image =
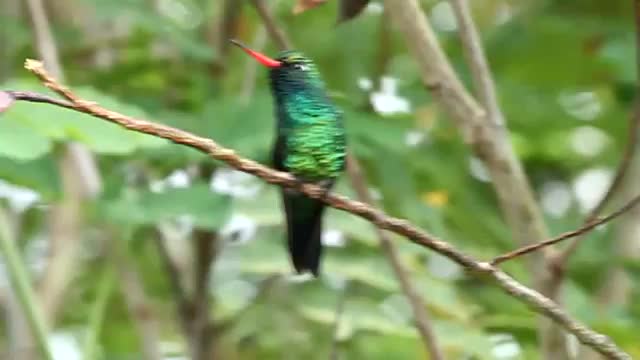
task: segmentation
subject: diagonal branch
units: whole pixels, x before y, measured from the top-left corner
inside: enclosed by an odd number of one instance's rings
[[[416,61],[425,87],[431,92],[435,102],[439,105],[458,128],[463,138],[470,146],[473,152],[483,163],[490,173],[497,199],[504,217],[513,235],[523,245],[531,244],[548,237],[547,230],[540,210],[522,167],[516,156],[501,119],[483,108],[465,88],[455,72],[417,0],[384,0],[385,7],[398,29],[404,36],[409,49]],[[529,267],[534,269],[541,258]]]
[[[604,196],[599,202],[591,211],[585,222],[586,223],[596,218],[611,200],[621,187],[630,167],[635,154],[638,143],[638,133],[640,129],[640,90],[640,0],[633,0],[634,6],[635,41],[636,55],[636,73],[637,78],[636,91],[636,98],[633,112],[629,119],[628,137],[621,160],[614,177]],[[556,257],[551,265],[555,267],[557,273],[563,274],[569,258],[577,249],[580,242],[581,238],[576,238],[567,248]]]
[[[515,250],[496,257],[489,262],[494,266],[513,259],[533,252],[545,247],[553,245],[567,239],[576,238],[583,235],[593,230],[598,226],[608,222],[627,212],[640,203],[640,195],[633,198],[620,208],[605,217],[598,218],[598,216],[588,217],[583,226],[575,230],[562,233],[555,237],[527,246]]]
[[[281,50],[290,49],[291,47],[291,42],[286,34],[276,23],[265,1],[263,0],[253,0],[254,7],[262,19],[266,29],[271,37],[276,43]]]
[[[458,24],[458,31],[463,47],[463,51],[472,74],[476,95],[479,99],[480,103],[487,112],[486,122],[499,128],[503,128],[505,123],[504,115],[499,106],[493,77],[484,51],[479,33],[474,23],[469,4],[469,0],[449,0]],[[508,222],[526,230],[529,236],[537,234],[542,238],[547,236],[541,213],[533,198],[533,192],[530,188],[523,173],[522,167],[513,153],[508,140],[503,132],[498,132],[499,137],[493,143],[503,143],[501,154],[506,160],[512,160],[510,164],[512,174],[504,179],[516,190],[519,186],[522,193],[516,192],[512,195],[524,195],[523,201],[513,201],[511,205],[502,201],[501,206]],[[538,328],[542,357],[558,359],[565,358],[566,347],[564,334],[560,333],[557,327],[551,326],[548,321],[542,321]],[[555,300],[554,293],[547,280],[554,278],[546,264],[555,249],[544,246],[538,246],[535,250],[543,250],[541,254],[528,263],[531,270],[536,270],[534,279],[540,291]],[[528,214],[537,216],[530,219],[530,226],[522,227],[527,224],[527,217],[508,215],[520,209],[527,209]],[[533,246],[535,240],[529,237],[524,245]],[[501,193],[500,188],[501,184],[495,182],[497,193]],[[495,175],[501,173],[494,171]]]
[[[468,0],[449,0],[457,20],[460,37],[463,44],[464,55],[471,70],[475,92],[480,102],[487,112],[489,118],[493,119],[496,124],[502,124],[504,117],[498,103],[496,89],[488,62],[486,56],[482,47],[482,43],[470,12]]]
[[[411,281],[408,271],[402,262],[396,248],[388,234],[379,228],[375,228],[382,249],[388,260],[404,294],[407,298],[413,312],[416,327],[421,337],[431,360],[440,360],[444,359],[443,352],[437,341],[424,301]],[[372,205],[374,202],[367,188],[358,160],[350,153],[347,159],[347,172],[352,183],[352,187],[356,192],[359,199],[368,204]]]
[[[73,106],[74,110],[117,124],[127,129],[166,139],[175,143],[191,147],[236,169],[256,176],[271,184],[292,188],[333,207],[353,214],[369,221],[378,227],[398,234],[419,245],[430,249],[452,260],[477,276],[483,275],[491,279],[502,290],[555,322],[574,335],[580,342],[607,357],[613,359],[630,360],[631,356],[622,350],[605,335],[598,333],[575,320],[551,300],[538,292],[521,284],[507,274],[485,262],[481,262],[463,253],[448,243],[416,227],[405,220],[389,216],[381,211],[361,202],[355,201],[341,195],[331,193],[326,194],[323,188],[312,184],[301,184],[292,175],[269,168],[251,160],[240,157],[232,150],[221,146],[211,139],[198,136],[172,127],[134,118],[103,108],[97,104],[80,98],[67,88],[61,85],[45,71],[41,62],[27,59],[25,67],[39,78],[43,84],[68,100]]]

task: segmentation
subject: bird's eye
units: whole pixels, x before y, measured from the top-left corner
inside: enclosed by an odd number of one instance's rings
[[[308,66],[304,64],[299,63],[295,63],[294,65],[293,63],[293,68],[297,70],[305,71],[308,70]]]

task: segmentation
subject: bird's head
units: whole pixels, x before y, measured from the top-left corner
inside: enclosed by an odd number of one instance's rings
[[[261,64],[270,69],[271,85],[276,93],[310,89],[324,90],[324,84],[314,62],[310,59],[298,51],[288,50],[280,52],[275,59],[249,48],[243,44],[235,40],[231,40],[232,43],[239,47]]]

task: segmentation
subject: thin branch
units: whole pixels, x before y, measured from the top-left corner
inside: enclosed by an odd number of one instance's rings
[[[548,237],[547,231],[542,214],[521,165],[516,156],[507,134],[506,129],[471,96],[455,73],[421,7],[417,0],[384,0],[385,8],[406,40],[406,44],[416,60],[424,85],[458,128],[464,140],[469,143],[475,155],[482,161],[489,171],[500,208],[513,235],[524,245],[530,244]]]
[[[103,327],[109,302],[113,292],[115,281],[114,271],[109,266],[105,266],[99,277],[95,299],[89,313],[87,334],[85,336],[82,353],[84,359],[95,359],[98,355],[98,348],[100,333]]]
[[[53,76],[62,80],[64,79],[64,75],[62,67],[59,60],[59,53],[49,23],[44,5],[42,0],[26,0],[33,28],[37,50],[45,63],[48,69],[53,75]]]
[[[636,55],[636,98],[633,112],[629,119],[628,132],[628,136],[622,158],[611,183],[605,194],[598,204],[594,207],[585,221],[586,223],[597,217],[621,187],[626,176],[635,154],[639,139],[637,134],[640,130],[640,0],[633,0],[634,6],[635,41]],[[570,257],[577,249],[580,242],[581,238],[577,238],[553,260],[552,265],[560,278],[563,277],[565,267]]]
[[[312,198],[322,201],[334,208],[348,212],[371,222],[378,227],[398,234],[417,244],[439,253],[479,276],[483,274],[493,279],[498,287],[515,298],[528,305],[536,311],[550,318],[575,336],[583,344],[612,359],[631,359],[630,355],[621,350],[606,336],[596,332],[575,320],[551,300],[538,292],[521,284],[502,271],[485,262],[479,261],[463,253],[448,243],[416,227],[407,221],[389,216],[383,212],[361,202],[355,201],[334,193],[327,194],[323,187],[312,184],[301,183],[290,174],[274,170],[251,160],[240,157],[232,150],[221,146],[211,139],[198,136],[172,127],[134,118],[103,108],[97,104],[80,98],[67,88],[61,85],[46,72],[41,62],[27,59],[25,67],[40,79],[43,84],[68,100],[74,105],[74,110],[117,124],[127,129],[158,137],[193,148],[238,170],[257,176],[269,183],[297,190]]]
[[[280,28],[276,23],[267,5],[264,0],[253,0],[254,6],[262,19],[265,26],[270,36],[276,43],[278,47],[282,50],[291,49],[292,47],[291,42],[288,38],[286,34]]]
[[[220,17],[216,19],[212,19],[211,25],[207,26],[210,30],[207,30],[207,36],[217,56],[214,61],[213,66],[214,73],[220,73],[224,71],[228,63],[227,58],[229,50],[229,43],[227,39],[235,37],[235,34],[239,27],[241,17],[243,9],[244,1],[238,0],[223,0],[218,2],[220,7]]]
[[[192,318],[190,322],[191,326],[190,339],[192,350],[192,356],[194,360],[203,360],[212,358],[212,354],[215,350],[215,339],[211,333],[214,328],[211,319],[210,310],[209,283],[213,265],[218,253],[218,237],[217,232],[201,230],[197,230],[194,234],[196,245],[194,248],[195,253],[194,292],[191,303],[193,304]]]
[[[126,248],[127,243],[121,244],[122,240],[113,235],[108,241],[108,246],[110,247],[111,259],[115,265],[118,278],[118,283],[130,317],[136,329],[140,339],[143,357],[146,360],[159,360],[163,359],[162,353],[160,349],[160,338],[158,332],[158,327],[157,320],[147,296],[139,274],[134,265]]]
[[[240,98],[243,104],[249,104],[254,92],[257,80],[258,67],[259,63],[249,57],[245,61],[245,67],[243,73],[243,79],[240,94]],[[259,52],[266,46],[267,36],[265,26],[261,24],[254,37],[251,47]]]
[[[498,125],[502,125],[504,121],[502,112],[497,101],[497,95],[494,82],[488,62],[482,46],[482,43],[469,9],[468,0],[449,0],[455,16],[457,20],[458,30],[463,46],[464,55],[471,70],[475,92],[481,103],[487,112],[490,119]]]
[[[340,340],[339,337],[340,325],[344,311],[349,286],[349,282],[347,280],[339,293],[339,297],[337,301],[335,313],[335,318],[333,330],[333,334],[330,353],[329,358],[331,360],[339,360],[339,344]]]
[[[76,109],[74,105],[67,101],[61,100],[37,93],[33,92],[19,91],[3,91],[7,94],[13,99],[17,101],[22,101],[38,103],[46,103],[73,110]]]
[[[600,218],[596,217],[591,218],[581,227],[575,230],[562,233],[557,236],[532,245],[523,247],[496,257],[489,263],[494,266],[540,249],[544,247],[553,245],[567,239],[578,237],[593,230],[598,226],[608,222],[630,210],[640,203],[640,195],[633,198],[620,208],[608,215]]]
[[[169,282],[173,291],[173,296],[176,302],[177,312],[184,335],[188,334],[190,317],[189,315],[191,311],[192,305],[188,297],[186,290],[182,284],[180,276],[180,271],[171,257],[164,240],[162,232],[158,229],[154,229],[155,234],[154,238],[157,249],[169,278]]]
[[[630,124],[629,138],[621,161],[616,172],[614,179],[603,197],[586,218],[580,228],[560,234],[552,238],[541,241],[509,252],[495,257],[490,263],[493,265],[498,265],[502,263],[558,243],[564,240],[574,238],[574,241],[555,257],[552,258],[550,262],[554,269],[554,273],[562,272],[570,256],[575,251],[582,238],[581,236],[591,231],[597,227],[612,220],[635,207],[640,201],[640,196],[636,196],[630,200],[621,207],[605,217],[598,217],[598,215],[610,200],[613,194],[618,191],[627,172],[633,156],[633,152],[637,144],[637,135],[640,125],[640,106],[636,106],[636,110]]]
[[[62,306],[66,290],[77,273],[72,269],[77,269],[79,265],[78,258],[82,215],[81,206],[82,201],[97,194],[101,187],[101,179],[94,160],[90,152],[84,147],[78,144],[70,143],[64,146],[64,150],[56,160],[58,170],[60,174],[63,197],[51,207],[48,213],[50,254],[42,277],[38,282],[38,289],[39,301],[43,309],[43,313],[48,324],[54,324],[57,316]],[[64,73],[58,50],[49,21],[43,0],[27,0],[26,2],[36,49],[53,75],[63,81]]]
[[[377,227],[375,229],[382,249],[384,253],[391,265],[395,275],[399,282],[403,292],[410,304],[413,312],[416,327],[420,335],[430,359],[435,360],[440,360],[444,359],[443,353],[437,341],[424,301],[410,280],[410,275],[401,260],[396,248],[387,233]],[[356,192],[359,200],[367,204],[374,205],[374,202],[369,192],[358,161],[352,154],[349,154],[347,161],[347,171],[353,188]]]
[[[37,346],[40,351],[43,358],[49,360],[54,358],[50,352],[47,340],[47,332],[45,320],[40,308],[37,303],[34,292],[31,286],[28,272],[15,243],[15,237],[10,226],[5,210],[0,207],[0,250],[3,255],[4,261],[9,277],[17,298],[22,308]]]

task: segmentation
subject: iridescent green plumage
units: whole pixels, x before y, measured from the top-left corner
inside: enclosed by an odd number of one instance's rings
[[[345,136],[341,113],[333,104],[326,94],[324,84],[313,62],[296,52],[288,51],[283,53],[277,58],[286,65],[271,70],[271,84],[276,101],[278,122],[278,139],[284,147],[282,156],[283,168],[292,173],[306,180],[318,180],[329,179],[338,177],[344,167],[345,156]]]
[[[320,183],[329,190],[345,166],[345,133],[342,121],[342,114],[327,96],[324,84],[314,63],[298,52],[288,51],[280,54],[277,59],[282,65],[271,69],[270,76],[272,89],[275,99],[277,119],[277,137],[273,155],[275,168],[289,172],[304,181]],[[295,268],[300,272],[309,270],[317,276],[322,251],[321,240],[321,226],[324,204],[301,194],[288,190],[282,190],[283,201],[287,218],[289,248]]]

